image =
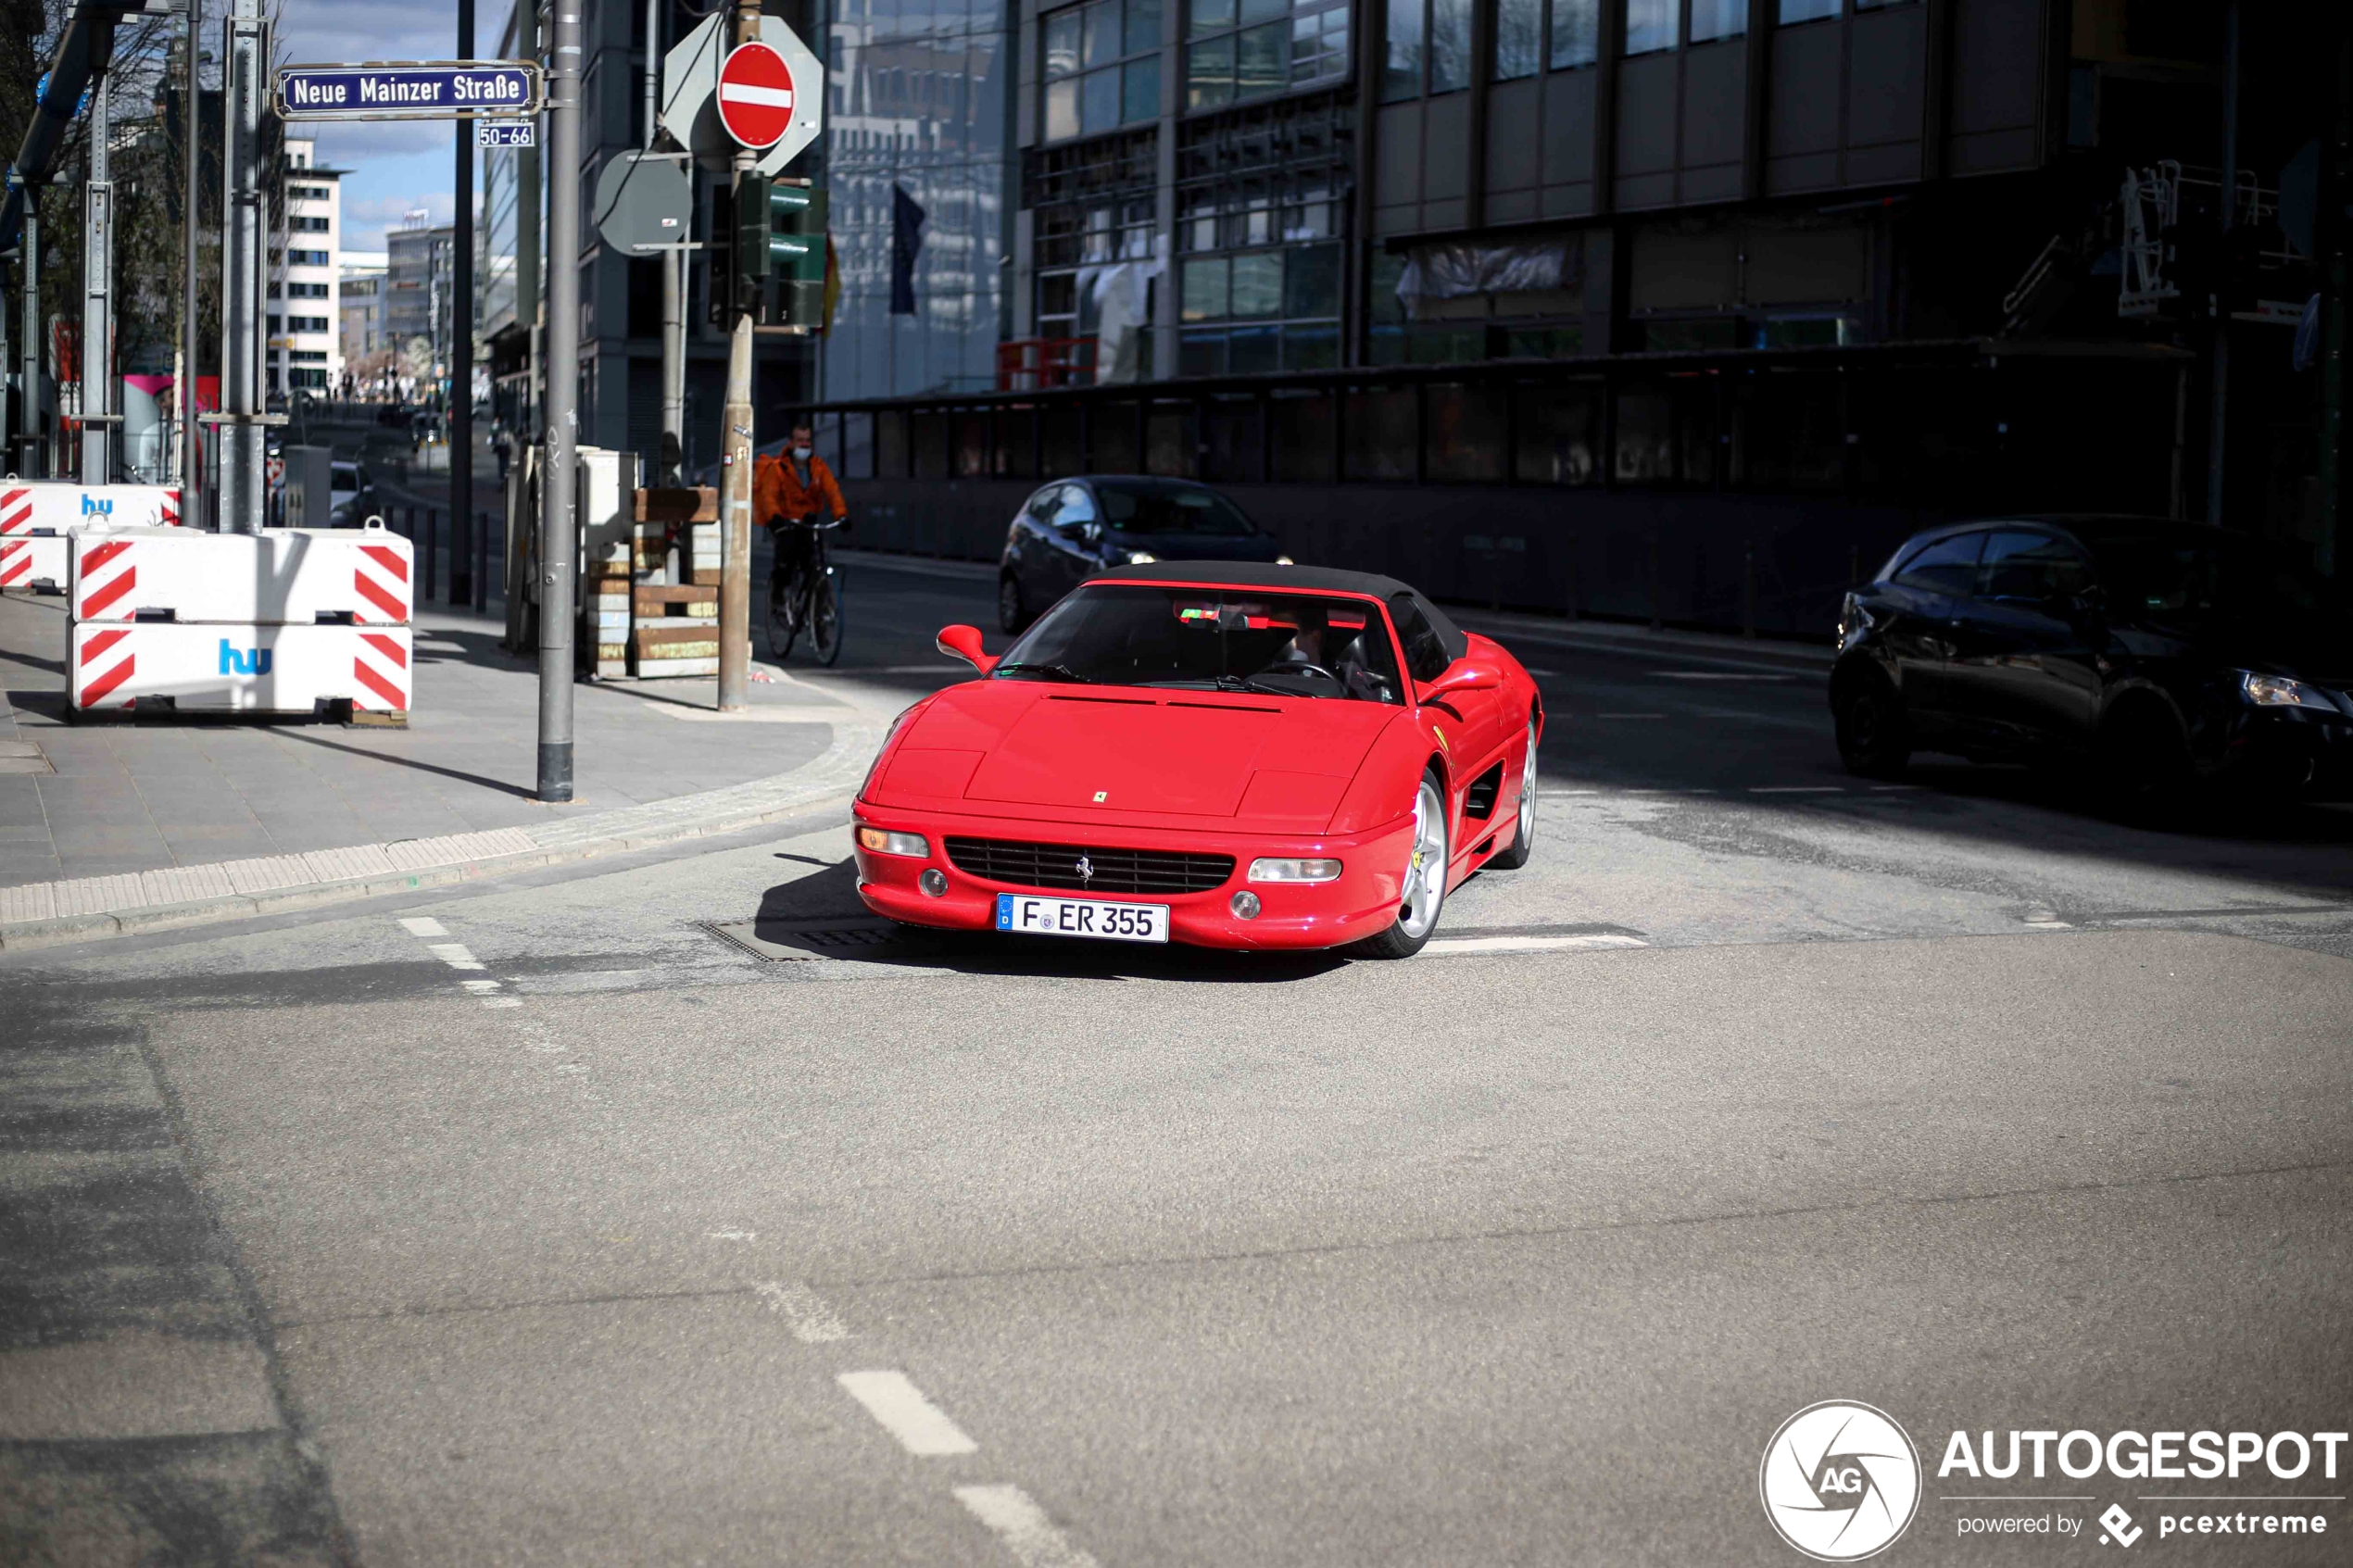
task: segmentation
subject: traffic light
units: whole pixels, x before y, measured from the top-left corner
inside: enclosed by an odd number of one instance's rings
[[[730,309],[751,314],[757,325],[821,325],[827,194],[809,185],[746,174],[736,194],[735,217],[728,265]]]

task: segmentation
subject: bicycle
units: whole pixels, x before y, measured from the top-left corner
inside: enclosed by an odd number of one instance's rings
[[[825,534],[842,525],[839,519],[819,522],[793,520],[782,525],[809,531],[809,550],[794,553],[789,564],[781,546],[768,580],[768,636],[773,657],[780,663],[787,658],[804,627],[810,632],[812,653],[824,667],[837,664],[842,645],[841,593],[837,572],[826,558]]]

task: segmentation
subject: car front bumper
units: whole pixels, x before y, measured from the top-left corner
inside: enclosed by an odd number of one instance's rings
[[[1098,824],[1059,823],[885,808],[860,801],[854,808],[855,825],[924,835],[930,853],[920,858],[855,848],[860,897],[875,912],[908,923],[949,929],[994,929],[999,893],[1167,905],[1173,941],[1209,947],[1267,950],[1318,949],[1342,946],[1378,934],[1396,919],[1414,830],[1411,817],[1361,834],[1330,835],[1196,833]],[[963,870],[947,856],[943,840],[950,835],[1040,844],[1234,856],[1233,872],[1217,887],[1199,892],[1167,895],[1037,886],[988,880]],[[1338,880],[1316,884],[1250,883],[1246,875],[1254,858],[1338,858],[1343,866]],[[1243,919],[1230,906],[1235,894],[1247,888],[1262,905],[1256,918]],[[937,897],[923,891],[918,879],[931,868],[943,873],[946,889]]]

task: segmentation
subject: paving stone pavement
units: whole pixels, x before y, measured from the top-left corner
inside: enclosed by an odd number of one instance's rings
[[[131,878],[149,904],[213,895],[229,861],[245,863],[247,881],[271,858],[306,857],[309,879],[396,870],[401,842],[551,828],[569,821],[741,786],[791,772],[825,754],[836,740],[831,717],[854,725],[860,716],[835,698],[789,680],[753,686],[749,719],[714,721],[710,681],[576,685],[577,801],[561,807],[535,800],[537,683],[532,664],[500,651],[496,616],[426,611],[416,625],[416,708],[407,730],[203,719],[67,722],[64,695],[64,600],[10,593],[0,596],[0,889],[72,880],[76,899],[108,908],[121,891],[94,879]]]

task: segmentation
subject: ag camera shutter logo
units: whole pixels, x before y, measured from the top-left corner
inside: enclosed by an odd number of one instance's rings
[[[1919,1501],[1922,1471],[1916,1449],[1901,1426],[1876,1407],[1834,1399],[1809,1406],[1789,1418],[1773,1435],[1759,1468],[1760,1495],[1769,1522],[1790,1547],[1816,1561],[1843,1562],[1869,1558],[1894,1543],[1910,1524]]]

